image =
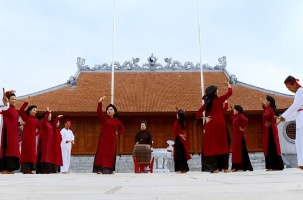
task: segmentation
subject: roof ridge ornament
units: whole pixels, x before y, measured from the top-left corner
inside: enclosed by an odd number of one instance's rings
[[[67,79],[67,83],[71,86],[76,86],[77,84],[77,80],[75,76],[71,76],[69,79],[68,81]]]
[[[199,70],[200,68],[200,63],[193,64],[195,63],[189,61],[185,61],[183,65],[180,61],[174,60],[170,57],[169,58],[167,57],[163,59],[165,63],[166,64],[162,64],[158,62],[158,58],[153,55],[153,52],[147,59],[147,63],[145,63],[141,65],[139,64],[140,60],[140,58],[132,58],[128,61],[124,61],[122,65],[118,62],[119,61],[114,62],[115,70],[128,70],[126,71],[132,70],[155,71],[161,71],[166,70],[170,71],[170,70],[174,71],[179,70],[192,71]],[[111,70],[111,63],[109,64],[105,63],[101,64],[97,64],[96,63],[94,67],[90,67],[87,65],[85,65],[85,59],[80,57],[77,57],[77,67],[79,71],[107,71]],[[219,64],[214,66],[215,67],[210,66],[208,63],[202,64],[203,69],[214,70],[226,70],[227,63],[226,58],[226,56],[225,56],[218,58],[218,60]]]

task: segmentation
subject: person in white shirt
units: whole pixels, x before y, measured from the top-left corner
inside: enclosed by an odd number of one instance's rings
[[[70,160],[71,154],[72,144],[74,144],[74,137],[73,133],[71,129],[71,121],[67,120],[64,124],[65,127],[61,130],[62,139],[61,144],[62,152],[63,166],[60,167],[60,171],[63,173],[68,173],[70,164]]]
[[[289,121],[296,120],[296,137],[295,142],[297,154],[298,168],[302,169],[303,171],[303,88],[298,82],[299,80],[294,78],[293,76],[288,76],[285,80],[284,82],[286,86],[291,92],[295,93],[295,96],[293,104],[281,115],[280,120],[281,121]]]

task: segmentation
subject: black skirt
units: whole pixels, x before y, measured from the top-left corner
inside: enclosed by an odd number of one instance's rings
[[[265,164],[266,169],[277,170],[283,170],[284,168],[283,160],[282,159],[281,155],[279,155],[277,154],[277,150],[273,135],[273,132],[271,127],[269,127],[268,149],[267,156],[265,156]]]
[[[174,164],[175,162],[174,168],[176,172],[181,171],[189,171],[189,167],[188,166],[186,154],[183,143],[181,141],[179,137],[180,136],[176,136],[175,140],[174,149]]]
[[[0,160],[0,171],[4,171],[5,170],[9,171],[13,172],[12,171],[20,169],[20,161],[19,157],[10,156],[6,156],[6,152],[7,146],[10,144],[7,144],[7,131],[5,126],[4,126],[2,138],[2,149],[3,149],[2,153],[3,157]]]
[[[242,135],[242,141],[241,139],[242,145],[242,157],[241,161],[243,162],[239,163],[232,163],[232,169],[234,170],[253,171],[253,170],[250,160],[247,149],[245,141]]]
[[[20,172],[27,173],[29,173],[36,169],[36,165],[33,163],[27,162],[23,162],[22,164],[21,162],[21,167]]]
[[[211,156],[203,156],[202,154],[202,171],[211,172],[216,171],[214,170],[219,170],[219,171],[223,170],[227,170],[229,166],[229,153],[225,154],[223,154]]]

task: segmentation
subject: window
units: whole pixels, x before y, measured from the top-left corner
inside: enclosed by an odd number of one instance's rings
[[[287,140],[288,141],[292,143],[295,143],[296,135],[296,125],[295,121],[293,121],[285,123],[284,127],[284,131],[283,132],[284,136]]]

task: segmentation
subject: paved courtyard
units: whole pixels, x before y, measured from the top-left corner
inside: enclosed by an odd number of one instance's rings
[[[111,175],[98,175],[91,173],[52,174],[48,175],[39,174],[27,175],[18,173],[10,175],[4,174],[0,175],[0,199],[86,199],[115,199],[119,200],[126,199],[134,200],[139,199],[149,200],[156,199],[171,199],[175,200],[182,199],[186,199],[190,200],[197,199],[277,199],[303,199],[303,171],[295,168],[292,168],[281,171],[271,171],[269,172],[262,170],[250,172],[239,172],[212,174],[204,172],[191,172],[184,174],[178,174],[173,172],[167,173],[140,174],[128,173],[118,173]]]

